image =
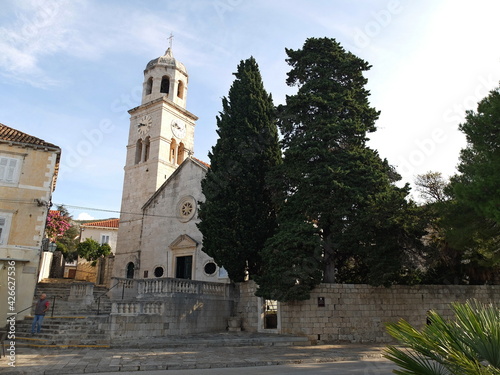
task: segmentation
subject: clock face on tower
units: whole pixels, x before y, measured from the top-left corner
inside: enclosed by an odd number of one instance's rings
[[[186,134],[186,127],[185,123],[179,120],[173,119],[171,125],[172,132],[174,136],[180,139],[184,138]]]
[[[144,115],[139,121],[137,125],[137,130],[139,134],[145,134],[150,130],[152,123],[152,119],[150,115]]]

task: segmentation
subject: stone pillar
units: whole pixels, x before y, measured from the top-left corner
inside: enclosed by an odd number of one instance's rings
[[[179,145],[176,143],[174,154],[174,164],[177,165],[178,163],[177,164],[178,156],[178,151]]]

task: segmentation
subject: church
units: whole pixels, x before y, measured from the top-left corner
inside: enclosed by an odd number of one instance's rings
[[[448,313],[450,302],[463,301],[471,297],[487,302],[500,291],[498,286],[414,286],[396,285],[388,288],[357,284],[321,284],[311,291],[311,299],[286,303],[266,300],[255,295],[257,287],[253,280],[231,284],[225,270],[217,265],[212,258],[203,252],[202,235],[198,228],[198,204],[204,200],[200,184],[210,166],[194,157],[194,135],[197,117],[185,108],[188,89],[188,75],[185,66],[175,59],[170,47],[164,55],[149,62],[145,67],[141,105],[129,110],[130,122],[120,220],[113,270],[113,280],[108,294],[111,301],[111,312],[106,322],[111,340],[129,341],[133,339],[216,332],[227,330],[286,334],[305,336],[311,343],[347,341],[356,342],[391,342],[383,323],[403,319],[414,325],[422,324],[429,309]]]
[[[135,279],[174,278],[226,283],[230,282],[226,271],[218,266],[202,249],[202,235],[196,225],[198,221],[198,203],[204,199],[201,190],[201,182],[210,166],[194,157],[194,135],[197,117],[186,109],[189,77],[185,66],[173,57],[171,45],[164,55],[150,61],[145,67],[141,106],[129,109],[130,125],[127,148],[120,221],[113,271],[113,277]]]

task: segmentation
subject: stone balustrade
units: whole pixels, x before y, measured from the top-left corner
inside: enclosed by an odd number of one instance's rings
[[[146,279],[124,279],[114,278],[116,283],[122,284],[117,286],[113,299],[120,299],[120,293],[126,298],[125,294],[129,297],[133,295],[129,292],[137,292],[132,296],[139,298],[146,298],[150,296],[167,296],[173,293],[194,294],[226,297],[229,293],[229,288],[228,284],[204,282],[184,279],[168,278]],[[124,294],[123,289],[128,289]]]
[[[163,313],[163,303],[159,302],[149,302],[141,301],[139,302],[113,302],[112,307],[112,314],[127,315],[147,314],[151,315],[155,314],[160,315]]]
[[[72,283],[70,287],[70,293],[68,299],[68,301],[82,302],[83,304],[88,305],[92,304],[94,300],[93,291],[94,287],[94,283],[88,283],[84,282],[82,283]]]
[[[108,295],[111,300],[120,300],[134,298],[137,296],[137,284],[135,279],[121,278],[117,278],[113,277],[111,281],[111,286],[109,290]]]

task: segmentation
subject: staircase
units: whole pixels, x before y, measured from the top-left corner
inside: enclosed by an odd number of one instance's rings
[[[70,292],[72,286],[88,285],[89,283],[65,279],[44,279],[37,285],[33,303],[37,302],[41,293],[45,293],[50,304],[42,325],[42,330],[40,334],[31,335],[32,316],[16,322],[16,340],[21,346],[40,347],[109,347],[109,336],[107,332],[109,325],[109,315],[111,311],[111,303],[106,294],[108,288],[101,286],[93,286],[93,302],[87,305],[71,298]]]
[[[108,325],[108,316],[93,317],[89,316],[75,316],[55,317],[46,316],[43,322],[41,332],[31,336],[32,317],[28,317],[23,320],[16,322],[16,345],[28,347],[109,347],[110,341],[105,329]]]
[[[111,302],[106,294],[107,288],[103,286],[94,286],[93,291],[94,302],[90,305],[86,306],[74,302],[70,300],[70,289],[72,284],[89,284],[85,282],[80,282],[69,279],[43,279],[37,286],[33,302],[36,303],[41,293],[45,293],[50,303],[50,308],[47,315],[62,316],[85,315],[83,316],[94,315],[109,315],[111,311]]]
[[[111,302],[106,295],[107,289],[103,287],[93,287],[93,296],[85,294],[84,299],[75,298],[75,291],[82,286],[86,289],[91,283],[57,279],[46,279],[37,285],[34,303],[38,300],[40,294],[45,293],[51,305],[43,321],[41,333],[33,335],[31,333],[32,317],[27,317],[23,320],[16,321],[16,346],[23,347],[44,347],[63,348],[86,347],[94,348],[125,347],[129,348],[134,347],[145,348],[235,346],[282,346],[309,345],[307,337],[243,332],[216,332],[178,336],[151,337],[115,339],[110,340],[111,320],[110,316]],[[73,294],[70,293],[73,284]],[[84,290],[91,292],[89,288]],[[81,302],[85,299],[86,303]]]

